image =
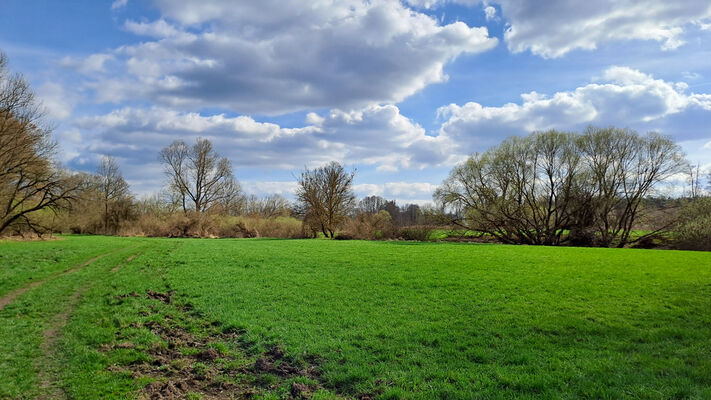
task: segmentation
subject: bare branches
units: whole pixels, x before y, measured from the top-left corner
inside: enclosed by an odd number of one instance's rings
[[[435,194],[435,198],[464,217],[469,228],[490,234],[507,243],[545,244],[554,245],[569,241],[580,244],[591,239],[604,246],[623,246],[629,242],[634,222],[639,216],[641,201],[656,184],[681,170],[685,163],[680,148],[670,140],[654,133],[641,137],[636,132],[611,128],[602,129],[590,127],[581,135],[552,131],[536,133],[524,138],[509,138],[500,145],[457,166]]]
[[[0,233],[13,226],[20,224],[40,233],[44,229],[36,217],[39,211],[48,209],[55,212],[68,206],[79,186],[78,182],[55,165],[53,159],[56,148],[50,137],[51,130],[44,123],[41,108],[28,84],[20,75],[10,73],[7,67],[7,58],[0,52]]]
[[[332,162],[325,166],[311,170],[306,168],[297,180],[298,186],[296,197],[306,212],[305,221],[318,229],[327,237],[333,238],[339,224],[343,222],[350,211],[354,207],[355,197],[352,191],[352,182],[355,176],[355,172],[347,172],[338,162]]]
[[[198,138],[193,146],[188,146],[183,140],[176,140],[160,152],[159,158],[164,165],[165,172],[169,180],[169,188],[179,197],[184,212],[191,208],[198,212],[204,212],[220,202],[233,197],[241,191],[239,184],[234,178],[231,165],[228,159],[219,156],[208,139]]]

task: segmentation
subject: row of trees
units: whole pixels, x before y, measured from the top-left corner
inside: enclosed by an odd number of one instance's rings
[[[632,231],[640,225],[654,189],[675,174],[687,175],[691,188],[690,199],[704,197],[701,167],[688,165],[679,147],[669,139],[653,133],[642,136],[631,130],[611,128],[589,128],[581,134],[555,131],[539,132],[526,137],[513,137],[455,167],[434,195],[438,207],[400,206],[381,197],[369,196],[357,202],[352,189],[355,173],[334,162],[318,168],[303,170],[297,178],[296,204],[278,195],[262,197],[245,196],[234,176],[230,161],[217,153],[210,140],[199,138],[192,145],[178,139],[160,151],[158,158],[164,166],[166,186],[160,194],[138,200],[133,197],[115,159],[104,156],[94,174],[68,172],[55,163],[56,145],[51,139],[51,127],[45,123],[41,109],[26,81],[19,75],[10,73],[5,55],[0,54],[0,233],[29,231],[37,233],[68,228],[77,232],[116,234],[129,226],[143,225],[130,231],[136,234],[185,235],[209,213],[211,223],[221,223],[222,227],[208,235],[257,235],[243,224],[236,229],[237,220],[226,217],[250,216],[261,219],[291,218],[288,236],[295,237],[293,226],[297,218],[302,227],[300,235],[334,237],[348,231],[359,237],[392,237],[393,227],[429,224],[450,224],[510,243],[555,245],[568,244],[624,246],[633,241]],[[677,232],[698,233],[696,213],[709,209],[703,205],[681,215],[687,229],[676,227]],[[669,229],[675,221],[657,211],[654,231]],[[194,234],[202,235],[209,231],[200,227]],[[165,220],[179,228],[165,227]]]

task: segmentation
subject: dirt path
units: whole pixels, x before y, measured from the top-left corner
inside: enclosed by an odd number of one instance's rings
[[[9,293],[4,296],[0,297],[0,311],[4,309],[7,305],[11,303],[18,297],[30,290],[58,277],[71,274],[105,257],[120,251],[130,248],[131,247],[127,247],[110,251],[92,258],[63,272],[51,276],[38,281],[33,282],[26,286],[15,290]]]
[[[124,266],[125,264],[129,263],[138,256],[140,255],[140,253],[136,253],[136,254],[130,256],[123,262],[111,269],[111,272],[114,273],[120,270],[120,268]]]
[[[43,342],[40,347],[44,355],[42,359],[46,361],[48,366],[52,367],[55,356],[55,346],[59,337],[59,333],[67,324],[81,297],[89,286],[84,286],[76,291],[71,297],[67,306],[63,311],[53,317],[48,326],[43,333]],[[40,393],[36,399],[66,399],[67,397],[62,389],[53,382],[52,375],[48,369],[42,366],[38,366],[39,371],[38,376],[40,383],[39,385]]]

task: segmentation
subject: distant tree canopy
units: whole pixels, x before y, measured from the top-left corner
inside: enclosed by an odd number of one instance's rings
[[[304,212],[304,222],[312,232],[321,231],[326,237],[333,238],[337,228],[347,217],[355,205],[355,197],[352,190],[352,184],[355,174],[354,172],[347,172],[338,162],[332,162],[324,166],[313,169],[305,169],[297,180],[298,186],[296,196]]]
[[[41,212],[46,211],[54,212],[70,206],[80,182],[76,177],[66,173],[54,163],[56,147],[51,138],[51,129],[43,123],[42,110],[31,88],[21,75],[10,73],[6,56],[0,52],[0,234],[12,228],[19,233],[23,230],[29,229],[38,234],[49,229]]]
[[[642,136],[633,131],[625,129],[589,127],[583,134],[552,131],[534,133],[526,137],[513,137],[481,154],[477,154],[455,167],[434,195],[435,199],[455,211],[460,217],[458,223],[470,229],[489,234],[504,242],[513,243],[557,245],[566,242],[577,244],[592,244],[621,247],[629,243],[631,231],[640,212],[640,203],[653,187],[671,175],[681,172],[686,164],[682,151],[669,139],[653,133]]]
[[[219,155],[214,149],[212,144],[208,139],[198,138],[194,145],[190,146],[182,140],[176,140],[160,152],[159,159],[163,164],[168,180],[169,189],[184,211],[191,209],[201,213],[220,203],[229,203],[237,198],[241,192],[239,184],[234,178],[230,161],[226,158]]]

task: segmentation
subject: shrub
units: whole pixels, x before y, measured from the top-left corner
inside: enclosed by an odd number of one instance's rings
[[[680,212],[674,235],[676,248],[694,250],[704,250],[711,251],[711,197],[704,197],[692,200],[685,204]]]
[[[391,220],[390,214],[386,210],[382,210],[375,214],[365,213],[361,213],[345,222],[342,232],[338,235],[356,239],[385,239],[394,237],[394,229]]]
[[[433,228],[428,226],[415,226],[411,227],[401,228],[399,231],[399,237],[405,240],[420,241],[429,241],[433,232]]]

